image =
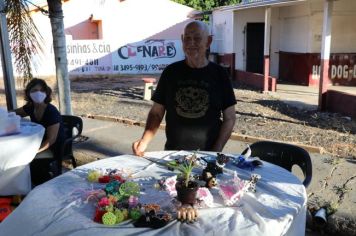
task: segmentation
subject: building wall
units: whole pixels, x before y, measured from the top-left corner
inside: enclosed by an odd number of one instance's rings
[[[234,52],[235,60],[234,64],[231,68],[244,71],[246,68],[246,56],[245,51],[246,43],[245,28],[247,23],[251,23],[264,22],[265,12],[264,8],[256,8],[237,11],[221,11],[217,10],[213,12],[213,23],[212,32],[214,36],[214,40],[210,51],[225,55],[228,54],[230,57]],[[271,40],[270,56],[271,58],[270,73],[273,77],[278,76],[279,55],[278,57],[280,32],[279,21],[279,9],[273,7],[271,17]]]
[[[211,46],[211,52],[216,53],[225,54],[229,54],[234,52],[234,43],[233,38],[234,30],[233,13],[230,11],[214,11],[212,16],[213,20],[213,26],[211,29],[213,37],[213,42]]]
[[[296,5],[281,7],[280,12],[281,29],[280,32],[280,50],[285,52],[308,53],[320,53],[321,49],[323,18],[323,0],[310,0],[306,2]],[[352,0],[342,0],[334,2],[334,7],[332,17],[332,30],[331,53],[345,53],[356,52],[356,44],[354,43],[356,38],[356,30],[354,22],[356,22],[356,1]]]
[[[320,56],[322,37],[324,2],[323,0],[313,0],[303,4],[284,7],[280,8],[281,32],[281,36],[280,63],[279,78],[300,84],[312,86],[318,86],[320,74]],[[353,72],[356,67],[355,57],[356,47],[356,26],[354,22],[356,22],[356,1],[352,0],[335,1],[332,16],[332,28],[330,64],[329,72],[330,84],[339,85],[356,85],[356,73]]]
[[[308,2],[296,5],[280,7],[279,11],[280,25],[280,51],[288,52],[292,52],[305,53],[310,51],[310,16]]]
[[[332,16],[332,25],[331,52],[334,53],[356,53],[356,24],[355,26],[356,18],[356,0],[341,0],[339,1],[335,1],[334,4]],[[310,24],[312,37],[311,38],[311,48],[310,52],[315,53],[320,53],[321,47],[322,32],[323,16],[323,1],[319,0],[315,0],[310,2],[310,9],[311,17]]]

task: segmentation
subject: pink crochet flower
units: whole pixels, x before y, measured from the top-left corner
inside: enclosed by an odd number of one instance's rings
[[[107,197],[103,197],[98,203],[99,206],[102,207],[108,206],[110,202],[108,198]]]
[[[165,183],[164,184],[166,190],[169,194],[171,197],[175,197],[177,194],[176,187],[175,189],[176,181],[176,176],[172,176],[172,177],[166,179]]]
[[[139,201],[138,197],[134,196],[131,195],[128,200],[129,206],[132,207],[136,207],[138,205]]]

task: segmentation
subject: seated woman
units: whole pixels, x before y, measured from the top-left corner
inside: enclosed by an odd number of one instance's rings
[[[15,110],[16,114],[20,115],[21,117],[30,116],[31,121],[42,125],[45,129],[45,133],[38,153],[30,165],[32,182],[36,185],[45,182],[58,174],[61,167],[61,157],[58,155],[59,149],[62,145],[64,141],[64,129],[60,112],[58,111],[56,107],[50,104],[52,91],[45,81],[41,79],[33,78],[27,85],[24,92],[25,92],[24,98],[27,103],[22,107]],[[54,160],[50,157],[56,158]]]

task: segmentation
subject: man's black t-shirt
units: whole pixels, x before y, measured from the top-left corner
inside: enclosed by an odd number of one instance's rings
[[[50,126],[59,123],[60,125],[55,143],[51,145],[50,149],[54,152],[56,153],[64,141],[65,137],[64,132],[64,128],[62,120],[60,113],[57,109],[56,107],[49,103],[45,109],[41,120],[37,120],[34,114],[34,106],[31,104],[26,104],[23,108],[26,113],[30,116],[32,122],[34,122],[40,124],[46,129]],[[45,133],[44,138],[47,134]]]
[[[226,72],[222,67],[212,62],[202,68],[191,68],[183,60],[170,65],[163,71],[155,92],[152,98],[153,101],[164,106],[166,110],[166,131],[167,141],[165,146],[165,150],[211,150],[217,138],[221,124],[221,117],[222,111],[236,103],[236,101],[230,81]]]

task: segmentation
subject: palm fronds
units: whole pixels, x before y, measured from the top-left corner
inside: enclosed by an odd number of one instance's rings
[[[10,45],[14,60],[14,63],[16,67],[16,71],[23,76],[23,84],[27,83],[32,77],[32,72],[31,63],[33,55],[37,54],[43,51],[41,44],[40,44],[43,40],[39,32],[30,15],[29,8],[25,0],[6,0],[6,10],[7,22],[9,34]]]

